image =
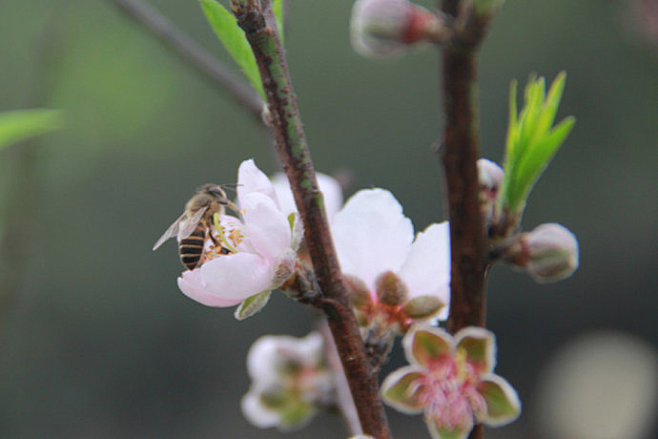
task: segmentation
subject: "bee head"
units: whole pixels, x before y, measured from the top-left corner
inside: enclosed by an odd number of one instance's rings
[[[201,194],[206,194],[213,198],[216,201],[222,205],[226,205],[228,201],[226,194],[222,187],[222,186],[214,184],[206,184],[201,187],[197,192]]]

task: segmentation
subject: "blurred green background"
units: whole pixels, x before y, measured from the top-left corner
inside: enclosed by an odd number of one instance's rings
[[[239,399],[249,388],[244,364],[249,345],[264,333],[304,335],[313,327],[314,312],[278,295],[263,312],[244,322],[235,322],[231,310],[205,308],[180,294],[174,281],[181,270],[173,242],[154,254],[152,243],[181,212],[185,202],[199,184],[235,182],[238,163],[251,156],[266,173],[279,170],[270,142],[249,115],[121,14],[109,1],[26,0],[0,3],[0,110],[42,106],[66,109],[67,129],[39,139],[32,149],[34,208],[21,212],[6,211],[11,195],[30,196],[28,191],[9,192],[25,144],[0,152],[0,174],[3,218],[14,213],[23,218],[32,242],[26,241],[26,268],[19,276],[0,349],[0,438],[168,438],[345,437],[337,419],[320,415],[307,430],[285,435],[252,427],[240,414]],[[543,222],[561,222],[581,240],[581,267],[571,279],[555,284],[539,286],[522,274],[497,265],[490,276],[488,326],[498,334],[498,372],[518,388],[525,409],[520,420],[508,427],[486,433],[488,438],[569,438],[551,430],[552,421],[542,408],[542,384],[549,364],[567,342],[595,330],[621,331],[649,353],[655,353],[657,217],[658,52],[629,10],[640,2],[588,0],[508,1],[492,27],[481,56],[480,91],[483,156],[501,161],[507,118],[508,85],[513,77],[523,84],[532,71],[552,79],[562,69],[569,73],[560,116],[576,115],[576,127],[531,196],[524,223],[528,230]],[[348,172],[354,177],[350,191],[378,185],[394,192],[418,230],[444,218],[442,173],[431,147],[442,132],[437,55],[432,49],[417,50],[394,62],[375,62],[361,58],[350,48],[348,30],[351,2],[291,1],[286,32],[287,54],[316,168],[327,173]],[[150,2],[219,58],[234,67],[208,27],[197,1],[155,0]],[[391,413],[392,426],[397,438],[429,438],[422,420]],[[618,439],[651,438],[657,434],[654,419],[643,432]],[[655,355],[649,355],[653,384],[643,391],[655,390]],[[404,363],[396,348],[391,368]],[[607,399],[607,383],[602,379],[600,390]],[[600,413],[610,419],[619,413]]]

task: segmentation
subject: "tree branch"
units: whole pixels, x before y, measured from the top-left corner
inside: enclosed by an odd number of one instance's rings
[[[467,326],[484,326],[486,317],[485,273],[487,261],[487,245],[483,221],[478,202],[479,186],[476,162],[479,156],[479,133],[477,91],[477,49],[483,38],[490,17],[479,16],[472,11],[460,10],[460,3],[456,0],[442,0],[442,12],[454,17],[455,31],[453,39],[441,49],[443,75],[442,79],[443,103],[446,118],[442,152],[442,159],[445,170],[449,211],[452,267],[451,272],[451,301],[448,328],[452,334]],[[481,439],[483,434],[482,425],[474,427],[469,439]]]
[[[327,316],[330,328],[337,346],[364,433],[380,439],[389,439],[390,435],[382,403],[379,397],[376,377],[370,370],[358,327],[348,302],[339,265],[325,215],[323,197],[318,186],[295,96],[271,8],[271,0],[232,0],[233,11],[251,46],[258,64],[265,91],[274,129],[276,148],[291,185],[296,204],[304,224],[306,242],[318,284],[322,292],[321,307]]]
[[[239,104],[260,121],[263,107],[263,103],[256,91],[252,89],[250,85],[218,61],[191,38],[151,6],[140,0],[109,0],[128,16],[140,24],[154,36],[168,49],[176,54],[189,65],[194,68],[214,84],[227,93]]]

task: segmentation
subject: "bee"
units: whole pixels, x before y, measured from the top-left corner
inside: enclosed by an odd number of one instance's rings
[[[200,263],[206,240],[210,238],[223,255],[231,252],[218,242],[210,231],[210,227],[213,223],[213,217],[215,213],[222,215],[227,207],[237,212],[237,207],[228,199],[222,186],[213,184],[206,184],[197,190],[194,196],[186,203],[185,210],[181,216],[174,221],[153,246],[154,251],[169,239],[177,236],[178,242],[179,256],[182,263],[189,270],[196,268]]]

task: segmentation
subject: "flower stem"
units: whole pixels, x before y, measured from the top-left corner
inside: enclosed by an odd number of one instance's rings
[[[371,372],[355,318],[349,306],[338,261],[325,214],[323,196],[319,189],[296,100],[269,0],[232,0],[232,8],[239,25],[245,32],[258,64],[272,120],[277,152],[290,182],[296,204],[304,224],[306,242],[316,278],[322,293],[319,306],[325,313],[340,356],[364,433],[380,439],[391,438],[382,403],[379,397],[376,376]]]
[[[453,39],[441,49],[443,75],[442,76],[443,104],[446,118],[442,149],[442,160],[445,170],[449,211],[452,267],[451,272],[451,301],[448,328],[452,334],[467,326],[484,326],[486,317],[485,275],[487,262],[487,246],[484,226],[478,203],[479,184],[476,162],[479,155],[479,133],[477,95],[477,52],[479,44],[482,40],[490,17],[477,16],[473,11],[460,11],[458,0],[441,0],[442,12],[455,18],[455,33]],[[469,439],[482,439],[482,425],[474,427]]]

